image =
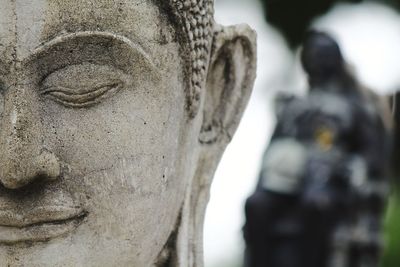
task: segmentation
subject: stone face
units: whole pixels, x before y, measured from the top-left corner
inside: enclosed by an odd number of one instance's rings
[[[0,265],[15,266],[202,266],[202,224],[210,182],[220,157],[236,128],[249,96],[255,75],[255,35],[245,26],[225,28],[214,25],[212,17],[212,1],[174,1],[166,4],[159,1],[127,0],[116,1],[104,0],[0,0],[0,199]]]

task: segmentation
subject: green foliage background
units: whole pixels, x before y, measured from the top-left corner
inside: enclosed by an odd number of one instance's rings
[[[386,217],[385,224],[385,239],[386,245],[382,261],[381,267],[400,267],[400,189],[396,189],[393,193],[389,200]]]

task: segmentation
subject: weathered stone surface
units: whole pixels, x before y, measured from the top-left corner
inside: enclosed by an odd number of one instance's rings
[[[220,157],[235,131],[250,94],[255,76],[255,33],[246,26],[222,27],[213,22],[213,0],[176,1],[132,0],[0,0],[0,266],[202,266],[202,224],[212,178]]]

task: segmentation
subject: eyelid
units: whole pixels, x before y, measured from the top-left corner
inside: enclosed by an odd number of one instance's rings
[[[56,71],[51,74],[41,83],[40,94],[49,98],[68,107],[75,107],[79,108],[83,107],[87,107],[100,102],[104,99],[113,95],[121,89],[132,83],[132,78],[120,70],[109,66],[90,64],[92,63],[86,63],[69,66]]]
[[[90,88],[90,90],[86,92],[80,92],[76,90],[78,89],[61,86],[51,86],[44,88],[41,92],[43,95],[51,93],[63,92],[65,95],[74,96],[88,96],[95,95],[98,91],[103,89],[107,87],[115,87],[119,86],[124,83],[121,81],[110,81],[110,82],[99,85],[92,88]]]
[[[90,91],[82,93],[78,93],[74,92],[73,93],[74,89],[59,86],[49,87],[43,90],[42,94],[47,96],[53,100],[64,105],[68,107],[72,107],[79,108],[88,107],[96,104],[100,102],[104,99],[116,93],[123,87],[123,83],[110,83],[94,89]]]

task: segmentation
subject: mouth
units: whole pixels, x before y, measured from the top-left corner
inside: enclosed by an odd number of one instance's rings
[[[6,210],[0,210],[0,244],[11,245],[23,242],[43,242],[69,233],[76,229],[82,222],[87,215],[87,212],[79,208],[54,206],[50,207],[42,207],[36,208],[24,214],[21,214],[14,211]]]

